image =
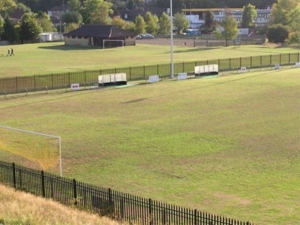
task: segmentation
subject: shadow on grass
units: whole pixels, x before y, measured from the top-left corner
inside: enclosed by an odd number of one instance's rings
[[[74,50],[95,50],[102,49],[102,47],[98,46],[69,46],[65,45],[61,44],[63,45],[47,46],[40,46],[37,48],[52,50],[71,51]]]

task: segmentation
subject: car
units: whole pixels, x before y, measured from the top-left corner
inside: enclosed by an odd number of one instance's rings
[[[151,39],[155,37],[153,35],[148,33],[143,33],[145,34],[140,34],[136,36],[136,39]]]

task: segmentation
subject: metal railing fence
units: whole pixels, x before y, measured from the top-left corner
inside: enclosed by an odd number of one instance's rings
[[[105,69],[85,71],[64,73],[60,73],[44,75],[39,75],[8,78],[0,78],[0,95],[3,95],[15,93],[21,93],[34,91],[51,90],[70,87],[71,84],[78,83],[81,87],[92,86],[98,86],[98,76],[100,75],[120,73],[126,73],[128,81],[131,81],[147,79],[151,75],[159,75],[163,78],[167,78],[170,77],[171,71],[171,64],[159,64],[153,65],[132,67],[116,68]],[[255,68],[260,68],[273,67],[277,64],[282,65],[291,65],[300,61],[300,53],[287,53],[285,54],[269,55],[245,57],[221,59],[196,61],[190,62],[182,62],[174,63],[174,72],[175,74],[187,72],[188,73],[193,73],[195,66],[214,64],[218,64],[220,72],[225,71],[235,70],[242,67],[247,67],[248,69]]]
[[[119,221],[124,221],[135,224],[164,225],[168,224],[185,225],[251,225],[252,223],[232,219],[207,213],[201,212],[195,209],[186,208],[164,203],[150,199],[143,198],[128,194],[115,191],[109,188],[103,188],[83,183],[76,180],[57,176],[52,174],[27,168],[10,163],[0,161],[0,183],[46,198],[50,198],[65,205],[75,207],[79,209],[98,213],[102,216],[106,216]]]

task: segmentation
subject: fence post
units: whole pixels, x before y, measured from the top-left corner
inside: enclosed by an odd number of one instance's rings
[[[194,213],[194,225],[198,225],[197,218],[197,210],[195,208]]]
[[[18,91],[18,77],[16,77],[16,91]]]
[[[73,179],[73,187],[74,201],[74,205],[77,205],[77,192],[76,181],[77,180]]]
[[[144,79],[146,79],[145,70],[145,66],[143,66]]]
[[[44,172],[42,169],[41,174],[42,188],[42,195],[45,199],[45,183],[44,176]]]
[[[13,183],[15,189],[16,187],[16,174],[15,167],[15,163],[12,164],[13,168]]]
[[[110,188],[108,188],[108,195],[110,207],[112,204],[112,192]]]
[[[34,75],[34,89],[36,92],[36,75]]]
[[[251,69],[253,65],[252,64],[252,55],[250,58],[250,67]]]
[[[152,225],[153,224],[152,217],[152,201],[150,197],[148,202],[149,204],[149,219],[150,223],[148,224]]]

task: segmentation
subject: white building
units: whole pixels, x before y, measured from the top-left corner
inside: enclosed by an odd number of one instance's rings
[[[214,20],[220,22],[224,20],[228,14],[232,15],[236,20],[239,25],[242,22],[243,10],[242,8],[230,8],[226,9],[220,8],[210,8],[208,9],[183,9],[184,13],[185,12],[189,11],[195,13],[192,15],[186,15],[186,18],[189,20],[191,29],[192,28],[199,28],[203,23],[204,25],[204,20],[200,17],[204,18],[204,13],[209,10],[213,12],[214,14]],[[257,17],[255,21],[255,25],[259,27],[259,26],[263,26],[267,25],[270,20],[270,16],[271,10],[270,8],[266,9],[257,9]]]

